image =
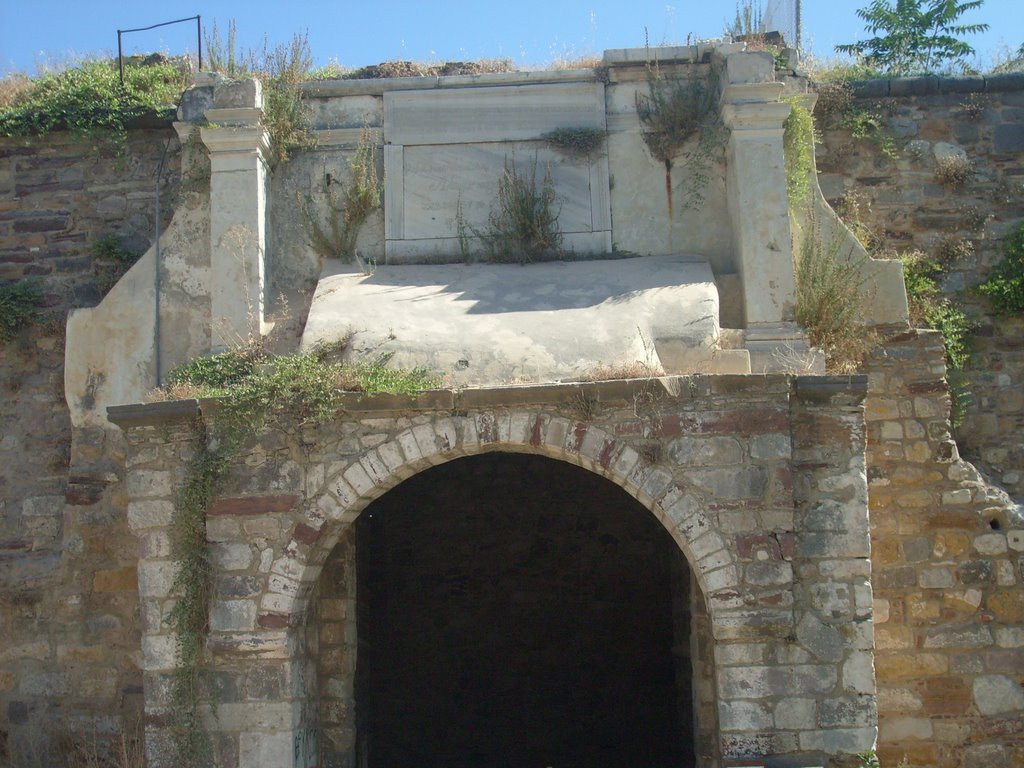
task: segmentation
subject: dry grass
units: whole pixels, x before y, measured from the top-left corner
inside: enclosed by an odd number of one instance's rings
[[[178,383],[168,384],[163,387],[153,389],[147,392],[144,398],[144,402],[149,403],[193,399],[198,398],[202,390],[200,386],[189,383]]]
[[[403,60],[386,61],[379,64],[366,66],[345,73],[340,76],[345,79],[372,79],[402,77],[430,77],[460,75],[474,75],[490,73],[514,72],[516,68],[511,59],[482,59],[471,62],[463,62],[459,61],[439,63],[428,63]]]
[[[11,768],[143,768],[145,763],[141,727],[137,724],[124,727],[119,733],[101,733],[97,731],[72,731],[66,726],[59,730],[55,728],[32,729],[11,737],[7,765]]]
[[[602,58],[600,55],[588,52],[576,55],[572,54],[567,54],[557,55],[547,64],[546,69],[550,71],[554,71],[580,69],[597,69],[603,65]]]
[[[32,83],[28,77],[19,73],[14,73],[0,78],[0,109],[5,109],[15,105],[33,88]]]
[[[665,372],[660,365],[654,365],[640,361],[633,361],[607,365],[601,365],[587,372],[581,377],[581,381],[604,381],[626,379],[646,379],[664,376]]]

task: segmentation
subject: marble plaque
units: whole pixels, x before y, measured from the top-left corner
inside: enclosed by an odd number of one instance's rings
[[[468,244],[471,254],[482,253],[483,245],[473,232],[486,232],[491,211],[496,210],[500,180],[508,163],[514,165],[519,176],[533,176],[539,190],[548,176],[554,188],[563,249],[581,255],[607,252],[612,247],[607,155],[602,149],[589,158],[571,158],[538,138],[557,127],[604,127],[604,86],[598,82],[549,85],[385,93],[385,244],[388,263],[429,259],[451,260],[462,256],[462,245]],[[468,240],[460,243],[460,213]]]
[[[604,84],[597,82],[568,83],[401,91],[384,93],[384,139],[386,143],[405,146],[530,140],[559,127],[605,127]]]

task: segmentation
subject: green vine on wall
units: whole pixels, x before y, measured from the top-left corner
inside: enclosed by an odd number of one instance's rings
[[[303,354],[271,357],[258,342],[220,354],[197,359],[170,372],[163,396],[217,397],[218,403],[208,420],[197,419],[194,425],[194,452],[187,466],[184,482],[175,499],[170,533],[172,553],[177,565],[172,589],[177,599],[167,620],[176,637],[176,665],[171,688],[171,730],[182,766],[211,764],[211,744],[201,722],[200,708],[203,697],[203,649],[209,628],[208,619],[213,591],[213,570],[207,545],[206,514],[244,443],[266,428],[293,429],[304,425],[326,423],[342,409],[343,392],[413,394],[439,385],[439,379],[424,369],[400,370],[389,368],[387,354],[367,363],[343,363],[338,360],[347,340]]]
[[[791,111],[784,124],[784,153],[787,187],[788,206],[791,212],[801,210],[808,205],[815,178],[814,143],[816,139],[813,117],[810,110],[797,99],[790,99]]]

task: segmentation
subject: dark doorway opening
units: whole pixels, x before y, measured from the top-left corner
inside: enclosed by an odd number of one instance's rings
[[[573,465],[537,456],[494,453],[448,462],[409,479],[372,504],[357,520],[355,532],[356,609],[358,642],[354,696],[358,764],[370,768],[482,768],[493,766],[572,768],[676,768],[694,765],[688,569],[676,544],[652,514],[617,485]]]

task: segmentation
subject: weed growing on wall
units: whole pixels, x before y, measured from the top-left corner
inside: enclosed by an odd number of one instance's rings
[[[139,258],[138,253],[125,248],[114,235],[106,235],[99,238],[92,243],[89,250],[93,260],[93,269],[100,292],[104,295],[111,289]]]
[[[901,255],[908,300],[910,320],[915,327],[936,329],[942,332],[945,344],[947,365],[952,372],[962,370],[969,356],[968,341],[970,326],[965,314],[948,299],[940,298],[940,288],[939,283],[945,271],[944,267],[939,261],[929,258],[919,250]]]
[[[470,234],[481,239],[486,247],[488,260],[507,263],[527,263],[556,259],[561,255],[560,249],[562,237],[557,224],[560,207],[550,172],[546,170],[542,178],[538,179],[538,161],[536,156],[526,171],[520,169],[514,158],[507,158],[502,175],[499,180],[497,197],[489,216],[486,230],[478,230],[466,223],[461,210],[461,198],[457,206],[456,223],[460,246],[465,259],[468,255],[468,242]]]
[[[935,329],[942,333],[946,358],[947,374],[952,402],[951,420],[954,426],[959,426],[970,399],[970,383],[964,371],[970,355],[969,341],[971,325],[964,312],[947,298],[940,298],[940,282],[945,270],[943,264],[919,251],[914,251],[901,256],[907,293],[910,321],[913,327]]]
[[[42,301],[42,291],[39,281],[30,279],[25,279],[8,285],[0,285],[0,342],[8,342],[14,339],[21,330],[29,326],[38,319],[40,306]]]
[[[996,312],[1003,315],[1024,314],[1024,222],[1021,222],[1005,241],[1004,250],[1004,260],[994,268],[986,281],[977,286],[978,291],[990,299]]]
[[[584,126],[577,127],[562,127],[543,134],[540,138],[557,150],[574,158],[588,158],[603,147],[606,140],[606,133],[603,129]]]
[[[47,73],[33,78],[12,97],[9,105],[0,108],[0,136],[38,136],[54,131],[66,130],[80,136],[101,136],[109,138],[123,146],[130,123],[143,116],[153,115],[168,119],[174,117],[174,107],[190,78],[174,63],[162,60],[148,64],[132,61],[125,62],[124,85],[120,84],[117,61],[109,60],[86,60],[57,72]]]
[[[371,131],[364,127],[358,146],[349,164],[350,177],[348,181],[336,185],[333,179],[328,182],[326,189],[327,215],[326,223],[322,222],[316,211],[315,200],[308,194],[296,193],[306,232],[311,246],[318,255],[325,258],[336,258],[346,261],[354,261],[356,241],[360,230],[373,211],[380,207],[382,190],[377,171],[377,157],[376,146]]]
[[[937,159],[935,170],[935,177],[937,181],[948,189],[953,190],[958,189],[968,182],[974,175],[973,165],[968,158],[958,155],[952,155]]]
[[[699,211],[704,202],[704,191],[710,179],[710,168],[713,159],[724,142],[724,134],[718,121],[716,106],[717,98],[717,81],[713,71],[703,78],[696,66],[692,67],[686,75],[665,75],[656,63],[648,66],[647,75],[648,94],[636,94],[636,109],[641,123],[643,139],[652,157],[663,163],[665,170],[666,195],[669,218],[673,216],[672,187],[671,173],[675,162],[680,157],[690,179],[689,193],[683,207]]]
[[[194,425],[194,453],[187,466],[185,479],[176,497],[170,535],[176,567],[173,589],[178,599],[167,621],[176,635],[176,665],[171,693],[171,727],[182,766],[211,764],[211,746],[200,721],[200,703],[203,697],[203,649],[207,633],[213,574],[206,539],[206,513],[244,442],[266,428],[288,429],[327,421],[340,411],[343,391],[374,393],[412,394],[437,386],[440,380],[422,368],[406,371],[389,368],[387,355],[369,363],[345,364],[334,359],[340,351],[339,345],[324,346],[308,354],[270,356],[258,341],[221,354],[199,358],[168,373],[167,388],[176,394],[218,398],[219,404],[207,422],[199,418]]]
[[[263,122],[271,138],[274,162],[285,162],[294,150],[313,146],[314,138],[310,128],[307,109],[302,97],[301,84],[310,77],[313,61],[307,34],[295,34],[288,43],[272,47],[265,41],[262,49],[240,52],[236,45],[235,23],[232,19],[228,26],[226,37],[222,38],[216,23],[206,32],[205,41],[210,70],[234,77],[257,77],[264,85]]]
[[[864,284],[860,264],[840,259],[838,243],[828,246],[823,243],[815,231],[804,238],[795,262],[796,300],[796,320],[806,330],[811,345],[824,351],[829,371],[845,373],[857,370],[864,357],[876,343],[876,335],[867,328],[862,312]]]

